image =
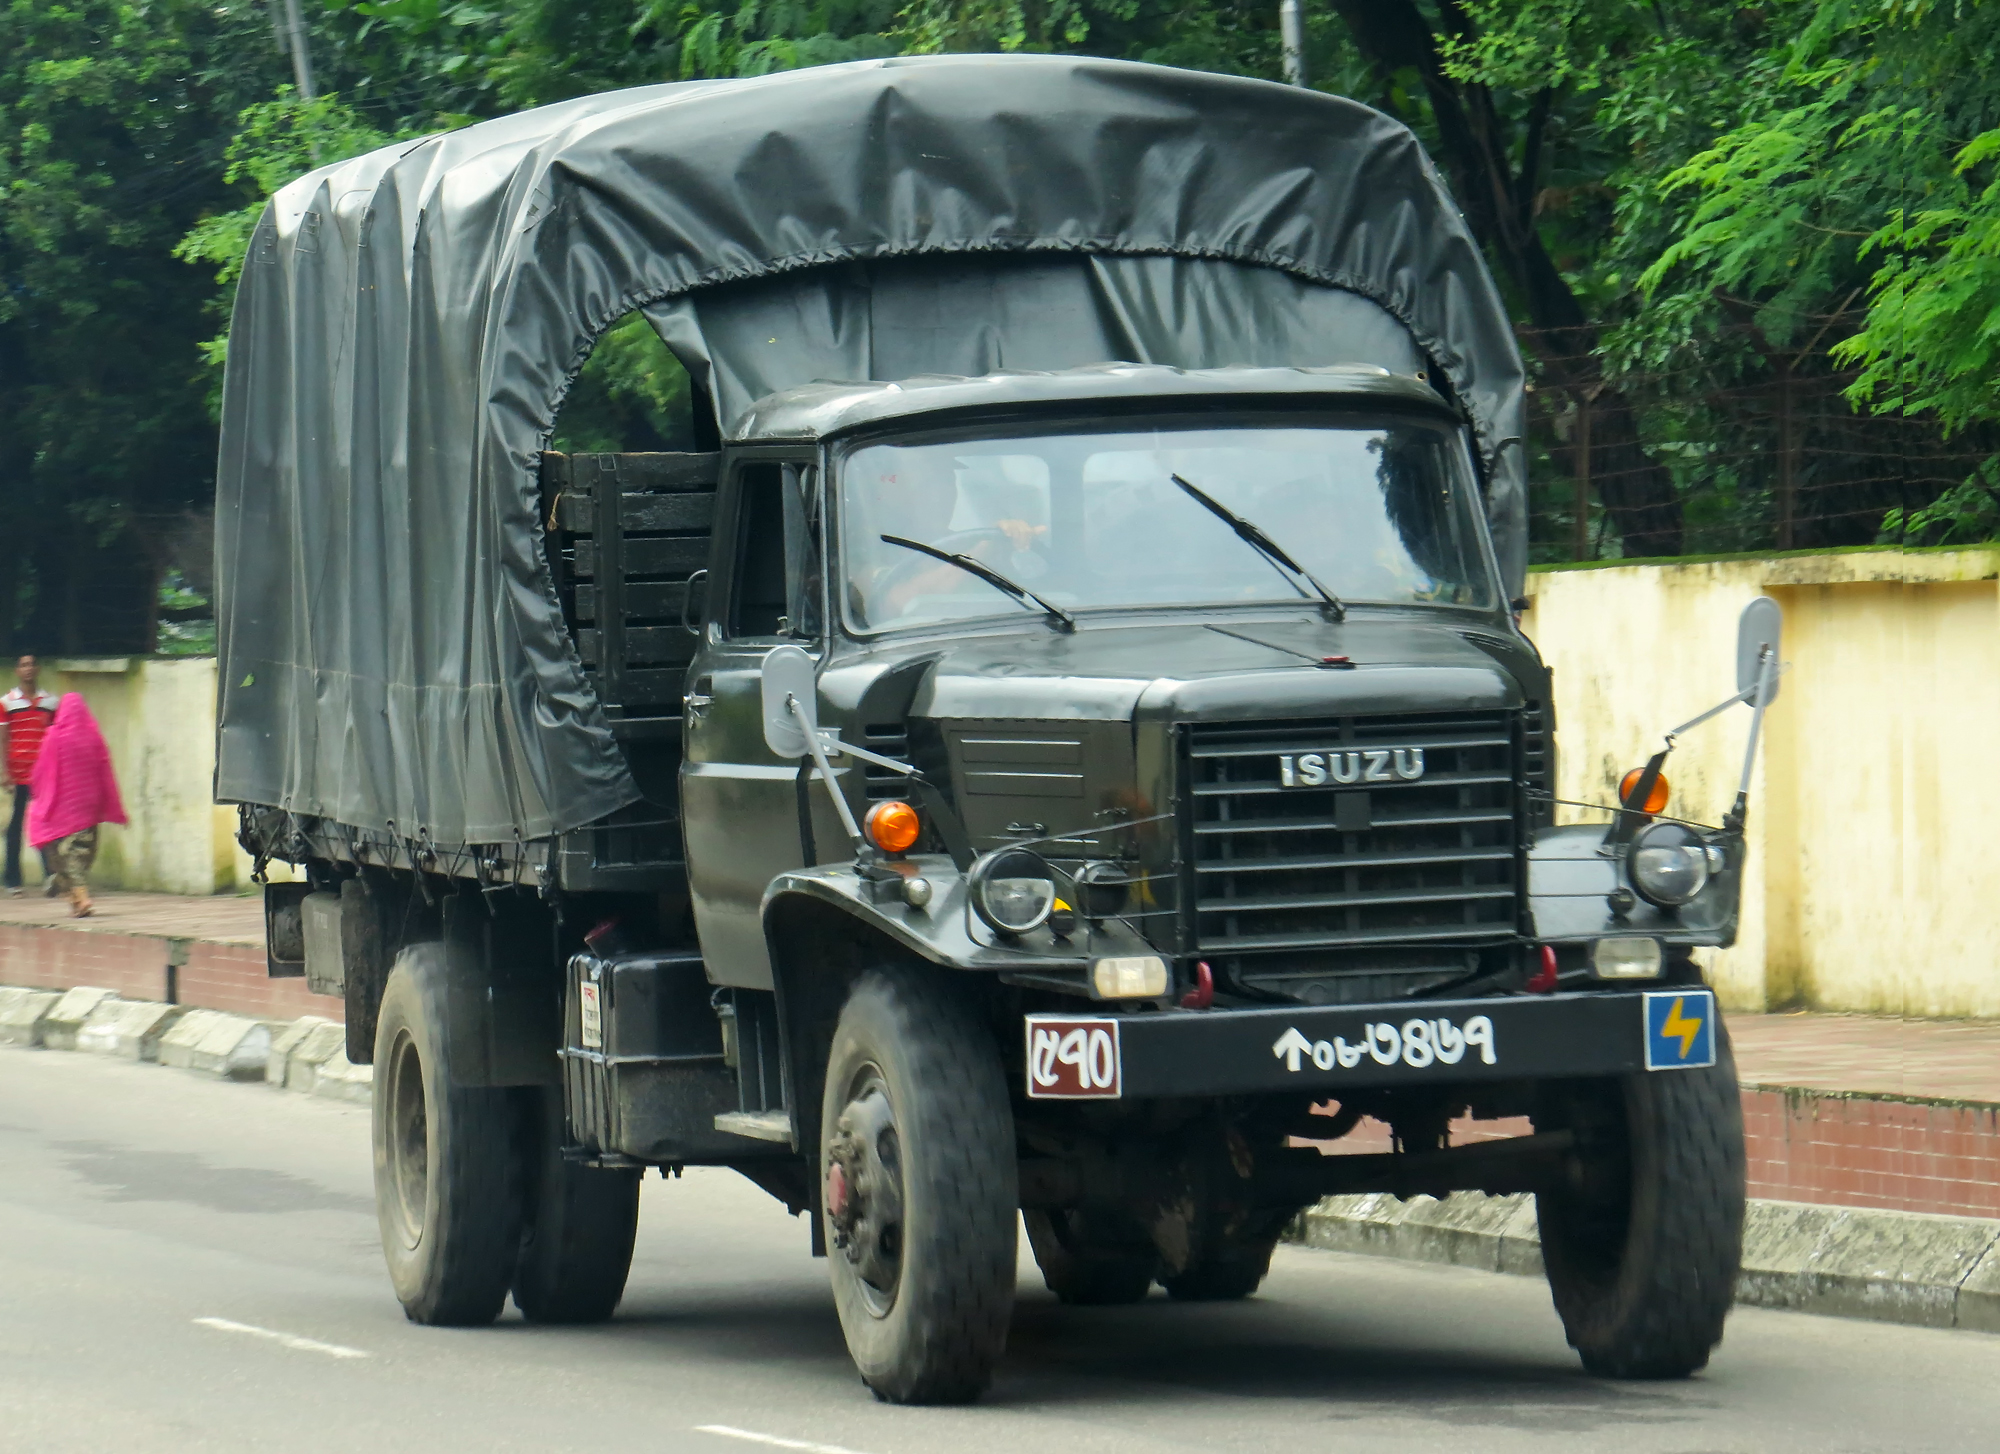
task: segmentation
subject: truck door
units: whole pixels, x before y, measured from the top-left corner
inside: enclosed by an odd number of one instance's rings
[[[710,979],[718,984],[767,989],[774,985],[759,913],[764,890],[777,873],[803,864],[797,793],[799,763],[770,754],[762,734],[760,667],[766,652],[780,644],[797,644],[816,656],[824,651],[824,593],[816,471],[805,462],[738,456],[722,484],[729,519],[718,522],[701,648],[688,673],[681,796],[688,878],[696,924]]]

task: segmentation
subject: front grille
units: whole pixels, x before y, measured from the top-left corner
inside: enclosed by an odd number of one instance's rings
[[[901,761],[908,761],[909,745],[906,726],[902,723],[866,724],[861,733],[860,745],[875,753]],[[873,763],[862,763],[867,796],[871,802],[902,798],[908,794],[907,779],[901,774]]]
[[[1511,712],[1337,718],[1307,723],[1195,724],[1185,729],[1186,902],[1194,947],[1210,954],[1288,954],[1303,949],[1495,943],[1517,932],[1522,875],[1515,761],[1517,724]],[[1422,776],[1410,781],[1415,749],[1422,751]],[[1294,786],[1285,785],[1280,761],[1289,755]]]
[[[1542,702],[1532,701],[1525,704],[1521,712],[1522,742],[1521,777],[1530,795],[1527,817],[1535,827],[1544,827],[1553,823],[1554,771],[1547,712]]]

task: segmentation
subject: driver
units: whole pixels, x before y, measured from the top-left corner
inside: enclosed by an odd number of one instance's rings
[[[1010,557],[1028,551],[1047,536],[1049,527],[1010,517],[953,529],[952,523],[968,500],[958,481],[958,461],[946,455],[940,461],[913,450],[899,452],[892,469],[867,482],[866,565],[856,571],[849,589],[858,620],[881,622],[906,614],[914,602],[926,596],[956,596],[992,593],[993,588],[958,568],[879,541],[880,534],[898,535],[971,557],[1006,573],[1013,569]]]

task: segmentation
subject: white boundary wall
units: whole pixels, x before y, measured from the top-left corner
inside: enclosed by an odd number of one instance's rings
[[[1929,1017],[2000,1017],[2000,944],[1985,896],[2000,880],[2000,849],[1989,786],[2000,748],[2000,550],[1882,551],[1534,571],[1523,625],[1555,670],[1561,797],[1609,802],[1620,776],[1658,747],[1661,733],[1733,692],[1736,616],[1754,595],[1774,595],[1786,609],[1785,677],[1752,783],[1749,870],[1740,943],[1711,961],[1726,1003],[1742,1009],[1808,1008]],[[1741,707],[1689,734],[1668,764],[1675,813],[1715,823],[1733,798],[1749,717]],[[1592,816],[1564,809],[1569,822]]]

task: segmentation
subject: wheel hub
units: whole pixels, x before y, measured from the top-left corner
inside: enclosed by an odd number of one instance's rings
[[[421,1060],[416,1045],[405,1036],[397,1041],[389,1058],[387,1095],[389,1122],[390,1177],[394,1192],[394,1206],[405,1246],[413,1249],[420,1243],[425,1228],[428,1184],[428,1130]]]
[[[871,1078],[860,1085],[841,1112],[829,1150],[825,1202],[833,1245],[855,1272],[871,1304],[879,1314],[892,1305],[900,1279],[903,1239],[903,1188],[900,1140],[892,1107],[881,1081]]]

